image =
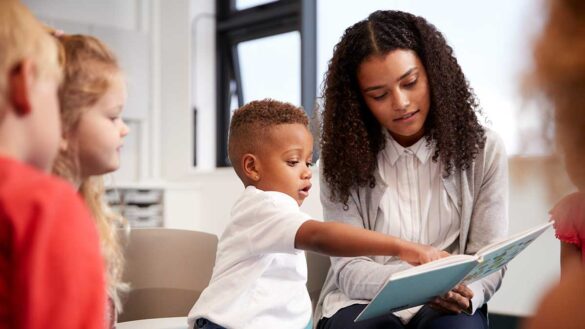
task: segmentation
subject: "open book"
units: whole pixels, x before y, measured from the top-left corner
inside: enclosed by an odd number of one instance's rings
[[[460,283],[468,284],[499,270],[504,266],[554,223],[548,222],[512,236],[502,241],[485,246],[474,255],[453,255],[431,262],[392,274],[384,286],[362,312],[358,316],[355,321],[365,320],[381,315],[424,304],[437,296],[443,295]]]

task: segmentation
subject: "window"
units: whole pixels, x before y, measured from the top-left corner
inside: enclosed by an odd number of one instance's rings
[[[218,55],[217,144],[217,157],[216,162],[218,167],[230,165],[227,155],[227,137],[231,115],[235,109],[252,100],[270,98],[286,101],[303,107],[311,115],[316,96],[316,0],[217,0],[217,45]]]
[[[299,31],[294,31],[239,43],[237,47],[240,61],[240,72],[244,104],[262,98],[271,98],[292,103],[301,106],[300,87],[300,35]]]
[[[235,6],[236,10],[241,10],[265,4],[276,1],[277,0],[236,0]]]

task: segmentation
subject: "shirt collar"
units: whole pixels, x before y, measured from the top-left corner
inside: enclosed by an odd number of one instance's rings
[[[406,148],[402,146],[388,133],[386,129],[383,129],[383,133],[385,137],[386,141],[386,146],[383,151],[386,159],[391,166],[395,166],[398,159],[406,153],[411,152],[417,157],[421,164],[425,164],[428,160],[431,154],[434,147],[434,140],[428,146],[426,138],[422,138],[414,144]]]

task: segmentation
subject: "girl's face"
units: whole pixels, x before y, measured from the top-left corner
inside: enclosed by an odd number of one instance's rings
[[[361,92],[366,104],[381,125],[386,128],[396,141],[403,146],[410,146],[420,139],[424,134],[424,124],[430,108],[430,92],[425,68],[414,51],[398,49],[381,56],[369,56],[358,66],[357,77]]]
[[[77,126],[69,140],[75,144],[78,156],[80,172],[80,177],[85,178],[94,175],[99,175],[111,172],[117,170],[120,164],[120,150],[123,145],[123,140],[130,130],[123,121],[121,117],[121,113],[126,101],[126,91],[124,79],[119,73],[112,80],[109,88],[104,94],[93,106],[86,108],[80,118]]]

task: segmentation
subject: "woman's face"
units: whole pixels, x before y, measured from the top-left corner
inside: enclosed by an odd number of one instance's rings
[[[386,128],[396,141],[403,146],[410,146],[420,139],[424,134],[424,124],[430,108],[430,93],[426,71],[419,58],[414,51],[398,49],[381,56],[369,56],[358,66],[357,77],[361,93],[367,106],[382,126]]]

